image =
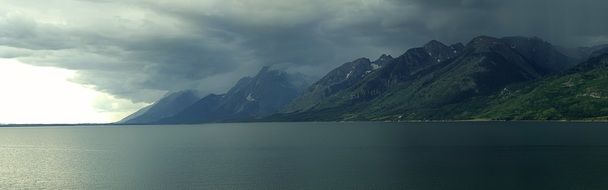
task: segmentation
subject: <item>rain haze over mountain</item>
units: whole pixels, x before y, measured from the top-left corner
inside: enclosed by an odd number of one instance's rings
[[[264,66],[270,66],[304,74],[316,80],[335,67],[360,57],[376,58],[383,54],[399,55],[409,48],[420,46],[431,40],[438,40],[447,44],[465,42],[478,35],[503,36],[537,36],[554,44],[567,47],[588,46],[608,43],[608,25],[604,24],[608,14],[605,10],[608,2],[600,0],[407,0],[272,0],[258,1],[236,0],[178,0],[170,1],[114,0],[93,1],[87,0],[0,0],[0,58],[14,60],[31,65],[67,69],[75,73],[71,81],[124,100],[121,104],[134,103],[151,103],[168,92],[195,88],[204,94],[225,92],[244,76],[252,76]],[[116,103],[109,100],[95,104],[97,109],[113,112],[130,112],[136,110],[135,106],[106,105]]]

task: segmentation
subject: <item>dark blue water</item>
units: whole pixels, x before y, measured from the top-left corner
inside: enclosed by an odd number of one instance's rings
[[[365,123],[281,123],[221,124],[168,126],[61,127],[0,128],[0,189],[262,189],[608,189],[608,123],[516,122],[396,123]]]

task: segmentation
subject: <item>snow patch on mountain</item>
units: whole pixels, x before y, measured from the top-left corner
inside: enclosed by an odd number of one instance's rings
[[[371,63],[371,66],[373,70],[377,70],[377,69],[381,68],[381,66],[377,64],[373,63],[372,65]]]
[[[256,98],[253,98],[251,93],[247,95],[249,96],[246,97],[246,100],[251,102],[256,100],[254,99]]]

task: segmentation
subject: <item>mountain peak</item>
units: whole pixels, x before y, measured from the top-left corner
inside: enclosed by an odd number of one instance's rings
[[[467,44],[466,48],[468,49],[472,49],[476,52],[478,53],[483,52],[487,52],[491,51],[497,47],[502,47],[499,49],[508,49],[508,46],[504,42],[497,38],[489,36],[479,36],[474,38]]]
[[[462,43],[457,43],[453,44],[449,46],[454,52],[455,53],[461,52],[465,47]]]
[[[263,66],[259,72],[262,73],[260,72],[265,72],[271,69],[269,68],[272,66]]]
[[[378,59],[373,62],[377,64],[383,65],[390,61],[394,59],[391,55],[383,54],[378,58]]]
[[[498,41],[499,39],[495,37],[483,35],[479,36],[478,36],[472,39],[471,42],[481,42],[494,41]]]
[[[393,59],[393,57],[391,55],[383,54],[378,58],[378,60]]]
[[[433,62],[434,62],[438,63],[449,59],[455,57],[458,52],[459,51],[455,51],[451,48],[444,44],[440,42],[435,40],[431,40],[431,41],[424,45],[423,47],[424,51],[426,51],[430,57],[432,57]]]
[[[362,57],[363,58],[359,58],[351,62],[356,64],[360,64],[364,63],[365,64],[371,62],[368,58]]]
[[[423,46],[426,49],[428,49],[443,48],[448,47],[446,45],[436,40],[432,40],[430,41]]]
[[[500,40],[500,39],[494,37],[482,35],[483,36],[479,36],[472,39],[467,46],[481,47],[486,46],[493,44],[502,43]]]
[[[166,93],[162,98],[174,97],[185,96],[200,96],[200,92],[196,90],[190,89],[185,89],[187,90],[171,91]]]
[[[536,36],[529,37],[523,36],[506,36],[508,37],[504,37],[500,39],[507,40],[512,40],[529,41],[540,41],[544,42],[544,40],[543,39]]]
[[[431,40],[431,41],[424,45],[423,48],[428,52],[432,54],[435,53],[435,54],[439,54],[443,53],[449,49],[449,47],[442,43],[436,40]]]
[[[276,68],[271,67],[273,66],[263,66],[258,73],[258,75],[263,74],[261,73],[266,73],[278,71],[282,71]]]
[[[284,69],[271,66],[265,66],[260,69],[260,70],[256,75],[255,77],[260,78],[258,77],[267,76],[273,76],[286,75],[287,73]]]

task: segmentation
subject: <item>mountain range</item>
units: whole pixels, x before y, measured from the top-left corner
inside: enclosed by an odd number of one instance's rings
[[[132,116],[123,119],[122,123],[154,124],[169,123],[177,123],[181,124],[190,123],[220,122],[233,121],[237,121],[249,119],[256,119],[274,114],[281,108],[290,102],[295,98],[308,86],[304,78],[296,74],[290,74],[286,72],[268,67],[264,67],[253,77],[245,77],[239,80],[229,91],[224,94],[210,94],[201,98],[192,99],[190,93],[178,92],[168,95],[151,105],[137,112]],[[157,112],[162,112],[165,114],[154,114]]]
[[[608,83],[608,72],[606,65],[608,46],[598,46],[587,48],[565,48],[555,46],[537,37],[511,37],[497,38],[486,36],[478,36],[465,45],[460,43],[449,45],[433,40],[420,47],[410,49],[398,57],[383,54],[376,60],[361,58],[342,64],[305,89],[303,84],[285,72],[269,70],[266,66],[253,78],[243,78],[225,95],[209,95],[184,108],[179,113],[171,112],[146,123],[193,123],[235,121],[323,121],[368,120],[396,121],[403,120],[468,120],[472,119],[517,120],[605,119],[608,115],[608,93],[604,88]],[[164,104],[164,98],[141,112],[149,112]],[[160,114],[141,114],[143,116]],[[126,122],[136,119],[132,117]]]

